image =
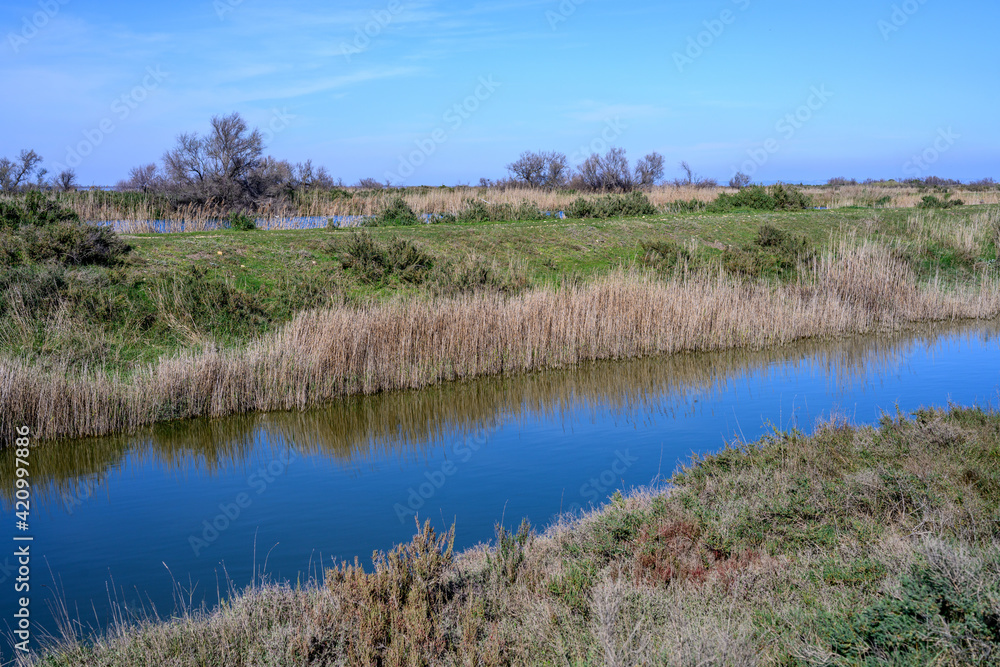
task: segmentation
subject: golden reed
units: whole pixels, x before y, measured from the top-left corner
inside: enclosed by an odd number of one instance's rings
[[[1000,314],[1000,282],[985,276],[970,286],[918,285],[911,271],[887,250],[869,243],[842,244],[793,285],[747,284],[723,275],[681,272],[670,278],[632,272],[617,272],[581,286],[536,290],[512,297],[484,294],[448,299],[401,301],[303,312],[279,330],[241,349],[206,349],[165,358],[125,376],[102,373],[43,372],[25,361],[0,359],[0,433],[27,423],[38,438],[76,437],[129,431],[158,421],[259,411],[300,409],[347,395],[423,387],[441,381],[565,366],[584,361],[742,347],[759,348],[805,338],[898,329],[910,322],[967,318],[992,318]]]

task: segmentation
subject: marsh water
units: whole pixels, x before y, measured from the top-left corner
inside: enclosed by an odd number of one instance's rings
[[[578,368],[441,385],[423,390],[354,398],[308,412],[277,413],[162,425],[128,436],[41,444],[31,451],[33,490],[30,529],[32,541],[31,607],[35,633],[55,627],[50,605],[62,605],[81,626],[101,628],[125,608],[170,616],[180,596],[189,604],[215,604],[230,585],[243,587],[256,577],[303,581],[337,560],[369,559],[373,550],[385,550],[413,535],[416,514],[440,527],[456,524],[458,548],[492,539],[497,521],[514,528],[525,517],[542,528],[562,512],[576,512],[601,503],[616,491],[660,482],[695,453],[711,453],[735,438],[753,440],[776,428],[812,431],[817,421],[839,415],[857,423],[875,423],[881,414],[949,404],[996,406],[1000,398],[1000,322],[929,326],[897,335],[807,342],[759,352],[734,351],[588,364]],[[0,451],[0,497],[4,535],[14,533],[13,451]],[[14,609],[12,548],[0,551],[0,632],[7,632]]]

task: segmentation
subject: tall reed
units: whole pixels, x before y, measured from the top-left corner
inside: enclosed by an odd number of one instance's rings
[[[96,371],[75,374],[65,371],[42,372],[24,360],[0,359],[0,429],[28,424],[39,438],[73,437],[127,431],[157,421],[258,411],[300,409],[346,395],[423,387],[441,381],[565,366],[587,360],[618,359],[684,351],[763,347],[803,338],[896,329],[914,321],[994,317],[1000,313],[1000,283],[989,277],[970,287],[919,286],[903,264],[883,247],[866,242],[841,246],[795,285],[748,284],[722,274],[678,274],[666,279],[633,272],[617,272],[581,286],[537,289],[517,296],[479,294],[443,299],[398,301],[303,312],[278,331],[238,350],[212,347],[164,358],[127,376]]]

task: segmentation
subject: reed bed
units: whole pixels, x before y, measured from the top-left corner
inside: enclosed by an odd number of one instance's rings
[[[131,431],[144,425],[167,420],[260,411],[301,409],[343,396],[422,387],[443,381],[567,366],[588,360],[629,358],[686,351],[765,347],[804,338],[898,329],[914,321],[996,317],[1000,312],[1000,283],[985,274],[971,286],[918,285],[911,271],[886,248],[867,242],[844,242],[793,285],[746,283],[720,273],[678,273],[666,279],[645,273],[618,271],[587,284],[561,288],[540,288],[513,297],[481,293],[459,297],[374,303],[302,312],[279,330],[240,349],[221,349],[209,343],[203,349],[165,358],[126,375],[103,372],[40,371],[25,360],[0,359],[0,429],[28,424],[37,438],[77,437]]]
[[[452,188],[409,188],[398,190],[374,190],[314,191],[296,194],[293,201],[277,200],[267,203],[253,213],[261,229],[297,229],[324,226],[327,218],[343,219],[342,225],[350,225],[360,217],[378,215],[390,198],[401,197],[417,215],[457,214],[468,207],[471,200],[515,207],[527,201],[540,210],[554,212],[566,210],[576,198],[595,199],[602,195],[561,190],[548,191],[525,188],[483,188],[460,186]],[[166,233],[215,230],[230,212],[216,203],[170,207],[153,197],[138,196],[123,202],[93,191],[60,195],[61,203],[79,214],[82,220],[112,224],[117,231],[128,233]],[[829,208],[860,207],[915,208],[929,191],[919,188],[859,185],[855,186],[806,186],[802,189],[812,197],[816,206]],[[668,211],[677,203],[695,201],[710,203],[721,194],[736,192],[728,187],[660,186],[645,191],[651,202],[661,211]],[[973,191],[956,188],[952,195],[968,204],[1000,205],[1000,190]]]

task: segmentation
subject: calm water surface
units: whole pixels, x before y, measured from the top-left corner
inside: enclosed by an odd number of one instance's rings
[[[882,413],[955,403],[997,405],[1000,400],[999,323],[933,326],[902,335],[799,344],[762,352],[737,351],[586,365],[577,369],[444,385],[425,390],[351,399],[306,413],[280,413],[160,426],[131,436],[45,444],[32,451],[34,493],[30,533],[33,537],[32,612],[36,629],[53,626],[50,603],[60,599],[83,625],[101,627],[122,604],[170,615],[179,591],[196,603],[214,604],[229,582],[242,587],[262,573],[274,579],[303,580],[337,559],[367,558],[410,538],[417,513],[441,528],[456,522],[458,548],[489,540],[499,520],[513,528],[524,517],[543,527],[562,511],[576,511],[602,502],[616,490],[645,485],[666,477],[693,453],[713,452],[735,437],[753,440],[775,428],[811,430],[817,421],[837,414],[859,423],[874,423]],[[12,451],[0,452],[2,536],[13,532]],[[6,630],[14,608],[11,548],[0,554],[0,630]]]

